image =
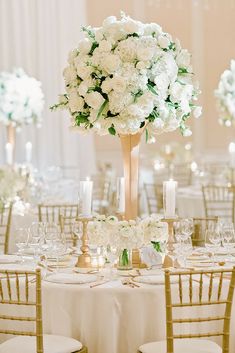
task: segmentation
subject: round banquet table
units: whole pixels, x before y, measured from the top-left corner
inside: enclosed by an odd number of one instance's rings
[[[42,281],[43,321],[44,333],[64,335],[78,339],[88,347],[89,353],[136,353],[139,346],[145,343],[153,341],[160,340],[165,338],[165,303],[164,284],[153,285],[141,283],[139,288],[132,288],[123,286],[120,277],[117,280],[105,283],[97,287],[90,288],[90,284],[61,284]],[[235,351],[235,337],[231,334],[230,348],[231,346],[231,353]],[[234,306],[231,325],[231,332],[234,332],[235,324],[235,306]],[[210,305],[206,314],[209,316],[216,309]],[[173,296],[176,295],[176,285],[173,285]],[[191,308],[188,308],[184,314],[191,314]],[[191,329],[197,331],[197,326],[190,326]],[[17,264],[18,269],[27,267]],[[4,269],[11,265],[0,265]],[[17,268],[15,263],[12,268]],[[17,315],[17,308],[14,314]]]

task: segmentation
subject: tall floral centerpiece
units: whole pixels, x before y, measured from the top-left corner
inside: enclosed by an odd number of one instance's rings
[[[86,37],[80,41],[77,48],[70,52],[67,66],[64,71],[66,93],[60,96],[58,104],[54,105],[52,109],[60,108],[69,110],[72,117],[72,126],[82,132],[92,131],[100,135],[110,134],[119,136],[121,142],[123,154],[125,183],[125,217],[128,221],[137,217],[139,143],[142,133],[145,132],[147,142],[154,142],[158,134],[179,128],[184,136],[191,136],[191,131],[186,122],[192,111],[197,118],[201,112],[201,108],[194,104],[198,91],[192,82],[193,74],[190,62],[190,54],[186,49],[182,49],[178,40],[174,41],[170,35],[164,32],[160,26],[154,23],[144,24],[122,14],[120,21],[114,16],[106,18],[100,28],[86,27],[82,29]]]
[[[235,124],[235,60],[231,60],[230,68],[224,71],[221,76],[219,82],[218,87],[215,91],[215,96],[217,99],[217,103],[219,114],[219,124],[229,127]]]
[[[11,72],[0,72],[0,122],[7,127],[7,138],[14,148],[15,142],[15,130],[20,130],[23,125],[34,123],[39,127],[41,123],[41,115],[44,104],[44,96],[41,87],[41,83],[34,78],[29,76],[20,68],[14,70]]]

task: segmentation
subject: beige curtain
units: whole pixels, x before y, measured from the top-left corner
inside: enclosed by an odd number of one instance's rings
[[[83,177],[95,171],[95,157],[93,139],[93,135],[82,136],[69,130],[69,114],[59,112],[53,113],[49,111],[49,106],[56,102],[58,93],[64,92],[62,72],[65,66],[69,50],[75,47],[81,35],[80,27],[86,23],[86,0],[0,0],[0,70],[10,70],[14,67],[22,67],[29,74],[41,80],[46,99],[46,105],[43,113],[44,121],[41,130],[31,126],[23,129],[21,133],[17,134],[17,144],[16,159],[19,163],[24,160],[24,146],[27,141],[33,141],[33,163],[42,170],[51,165],[64,166],[75,166],[79,168]],[[0,126],[0,163],[4,163],[4,147],[6,140],[5,127]]]

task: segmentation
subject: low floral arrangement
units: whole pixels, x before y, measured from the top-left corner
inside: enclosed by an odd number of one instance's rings
[[[218,87],[215,91],[215,96],[217,99],[217,104],[220,116],[219,117],[219,123],[228,127],[232,126],[235,121],[235,60],[231,60],[230,68],[224,71],[221,76]]]
[[[199,92],[197,87],[193,83],[193,73],[191,65],[191,57],[187,49],[182,49],[178,40],[173,40],[170,34],[164,32],[160,26],[154,23],[144,24],[123,14],[120,20],[113,16],[106,18],[103,22],[103,26],[98,28],[86,27],[82,28],[85,38],[79,42],[78,47],[69,53],[68,64],[63,73],[67,92],[59,97],[59,103],[54,105],[51,109],[67,109],[72,117],[72,126],[77,128],[81,132],[93,131],[100,135],[135,134],[145,128],[147,142],[155,142],[155,135],[174,130],[179,128],[184,136],[191,136],[191,129],[185,124],[192,111],[195,117],[199,117],[202,109],[194,104]]]
[[[99,246],[107,246],[109,243],[121,250],[124,249],[131,249],[140,248],[141,246],[150,244],[152,242],[163,242],[167,240],[168,232],[168,228],[167,223],[161,221],[160,217],[152,215],[143,219],[132,220],[126,221],[127,220],[120,221],[114,216],[96,215],[93,220],[94,221],[88,223],[88,229],[89,239],[92,244]]]
[[[27,180],[26,176],[22,176],[18,170],[15,170],[11,168],[6,167],[4,168],[0,168],[0,206],[14,201],[19,192],[23,191],[26,185]]]
[[[19,129],[23,125],[34,123],[39,127],[41,123],[41,115],[44,105],[44,96],[41,87],[41,83],[34,78],[27,75],[22,69],[18,68],[10,72],[0,72],[0,122],[7,126],[11,125]]]

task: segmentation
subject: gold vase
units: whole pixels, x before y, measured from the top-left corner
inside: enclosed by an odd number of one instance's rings
[[[15,130],[15,126],[14,128],[11,124],[7,126],[7,142],[12,144],[14,150],[15,144],[15,135],[16,131]]]
[[[123,216],[125,220],[135,220],[138,215],[138,185],[139,163],[139,149],[142,131],[138,133],[133,135],[120,135],[120,139],[121,143],[123,159],[123,164],[125,183],[125,212]],[[133,249],[132,254],[132,261],[133,267],[146,267],[141,261],[140,254],[138,249]]]
[[[15,151],[15,145],[16,135],[16,131],[15,127],[11,124],[7,126],[7,142],[11,144],[12,146],[12,150],[13,150],[12,154],[13,158],[13,163],[14,165]]]
[[[125,211],[124,218],[127,220],[136,219],[138,214],[138,183],[139,161],[139,148],[141,136],[142,132],[132,135],[120,135],[121,147],[122,147],[123,163],[125,183]]]

